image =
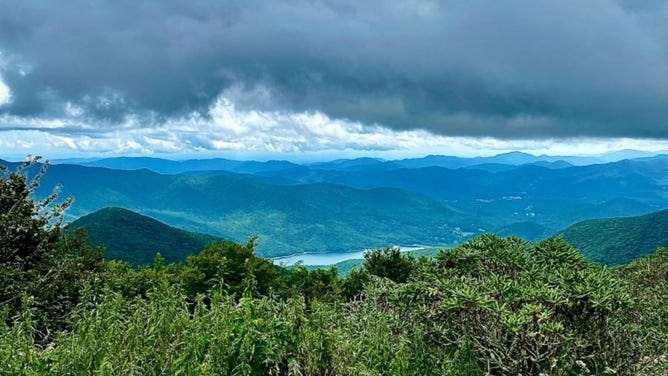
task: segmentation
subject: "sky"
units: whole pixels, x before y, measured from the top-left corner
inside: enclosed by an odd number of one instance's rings
[[[380,1],[287,0],[283,1],[77,0],[66,1],[4,0],[0,4],[0,156],[41,155],[59,157],[108,155],[229,156],[259,158],[314,159],[356,156],[400,157],[440,154],[468,156],[496,154],[512,150],[555,155],[592,154],[625,149],[668,151],[668,2],[661,0],[560,0]]]

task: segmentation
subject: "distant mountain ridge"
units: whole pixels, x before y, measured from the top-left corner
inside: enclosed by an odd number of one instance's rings
[[[381,187],[397,188],[420,194],[450,204],[476,216],[498,219],[500,227],[510,223],[532,221],[555,231],[581,220],[592,218],[642,214],[665,208],[668,204],[668,156],[648,159],[619,161],[612,163],[562,168],[548,168],[532,164],[494,171],[483,169],[451,169],[440,167],[405,168],[388,170],[371,167],[357,171],[290,169],[276,173],[268,172],[255,175],[266,178],[267,183],[276,178],[283,182],[292,180],[294,184],[310,184],[320,182],[345,185],[359,189],[371,189]],[[517,234],[530,238],[529,234]]]
[[[164,174],[178,174],[199,172],[222,171],[251,174],[259,172],[278,171],[298,167],[320,170],[358,170],[372,166],[385,169],[406,168],[441,167],[452,169],[463,168],[485,165],[495,165],[518,166],[528,164],[535,164],[551,168],[562,168],[570,165],[579,166],[614,162],[625,159],[650,158],[661,154],[657,152],[646,152],[634,150],[623,150],[594,156],[560,156],[536,155],[515,151],[487,157],[462,157],[438,155],[429,155],[424,157],[395,160],[386,160],[366,157],[300,164],[283,160],[255,161],[251,160],[245,161],[220,158],[176,160],[148,157],[75,158],[59,160],[55,160],[53,164],[75,164],[93,167],[101,167],[126,170],[145,169]]]
[[[466,158],[449,156],[433,155],[421,158],[416,158],[400,160],[394,162],[405,167],[414,168],[436,166],[450,168],[464,168],[476,165],[487,164],[526,165],[525,164],[564,162],[571,165],[580,166],[613,162],[630,158],[649,157],[659,154],[657,153],[646,152],[631,150],[616,152],[593,156],[555,156],[541,155],[537,156],[532,154],[517,151],[500,154],[488,157],[474,157]]]
[[[169,226],[154,219],[126,209],[115,207],[108,207],[79,218],[68,225],[66,229],[71,230],[81,227],[87,230],[89,243],[93,246],[101,245],[105,247],[105,258],[109,259],[126,261],[135,264],[150,264],[158,251],[165,258],[166,262],[182,262],[187,255],[199,253],[206,245],[220,240],[220,238],[205,234],[190,232]]]
[[[223,171],[249,174],[266,171],[274,171],[300,166],[287,161],[269,161],[265,162],[251,161],[239,161],[220,158],[204,159],[195,159],[180,161],[147,157],[115,157],[82,162],[74,164],[91,167],[100,167],[125,170],[132,170],[147,169],[158,173],[167,174],[199,173],[211,171]]]

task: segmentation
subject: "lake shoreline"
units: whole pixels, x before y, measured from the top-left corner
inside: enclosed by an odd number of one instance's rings
[[[387,248],[385,247],[373,247],[361,250],[340,252],[320,253],[307,252],[271,258],[268,258],[276,265],[291,266],[300,261],[306,266],[310,266],[333,265],[343,261],[354,259],[363,259],[365,253],[373,250]],[[410,245],[404,245],[392,246],[391,248],[396,247],[400,248],[400,252],[407,252],[420,250],[439,246],[424,245],[422,244],[414,244]]]

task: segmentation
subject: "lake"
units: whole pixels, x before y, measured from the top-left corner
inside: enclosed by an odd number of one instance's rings
[[[345,260],[354,259],[362,259],[365,253],[374,249],[369,249],[354,251],[323,253],[306,253],[277,257],[272,259],[275,265],[281,265],[290,266],[300,261],[302,261],[304,265],[332,265]],[[427,248],[427,246],[421,245],[411,245],[409,246],[398,246],[401,252],[420,250]]]

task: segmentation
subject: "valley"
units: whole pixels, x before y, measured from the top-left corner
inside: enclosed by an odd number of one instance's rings
[[[244,241],[251,236],[258,236],[257,252],[260,256],[290,260],[295,255],[305,254],[333,262],[308,261],[310,265],[335,264],[350,250],[373,249],[398,244],[421,244],[450,247],[483,233],[492,232],[504,236],[513,235],[536,241],[555,234],[580,221],[599,218],[626,217],[650,213],[668,207],[668,156],[662,155],[587,165],[582,157],[577,165],[557,160],[517,153],[481,159],[430,156],[421,159],[388,161],[367,158],[298,165],[287,161],[235,161],[222,159],[175,161],[152,158],[117,158],[87,161],[80,164],[58,163],[51,165],[36,194],[45,197],[56,184],[62,186],[61,197],[74,197],[74,204],[66,213],[67,222],[108,207],[120,207],[154,218],[176,228],[234,241]]]

